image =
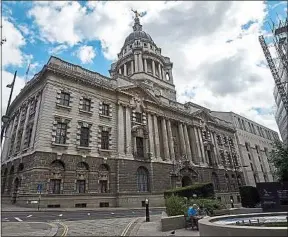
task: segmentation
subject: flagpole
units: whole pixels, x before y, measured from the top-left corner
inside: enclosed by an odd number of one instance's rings
[[[14,88],[15,81],[16,79],[17,71],[15,71],[13,80],[11,84],[7,85],[8,88],[11,88],[10,94],[7,106],[5,115],[3,117],[2,115],[2,120],[3,124],[1,128],[1,145],[2,143],[3,138],[6,128],[6,127],[10,118],[7,114],[11,101]]]

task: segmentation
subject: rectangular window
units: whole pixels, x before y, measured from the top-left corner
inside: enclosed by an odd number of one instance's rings
[[[84,180],[77,180],[77,186],[76,184],[77,188],[76,186],[77,193],[85,193],[86,189],[86,181]]]
[[[80,146],[84,147],[88,147],[89,146],[89,142],[90,130],[88,127],[81,127],[80,142]]]
[[[50,181],[50,185],[49,187],[50,193],[55,194],[60,194],[61,186],[61,179],[51,179]]]
[[[103,149],[108,150],[109,148],[109,132],[107,131],[102,131],[101,134],[101,149]]]
[[[27,148],[30,147],[31,141],[32,136],[33,126],[28,126],[27,128],[26,139],[26,143],[27,141],[26,146]]]
[[[65,106],[69,106],[70,102],[70,94],[65,92],[61,92],[60,97],[60,104]]]
[[[36,102],[34,99],[31,103],[30,108],[29,115],[31,115],[35,113],[36,109],[37,100]]]
[[[82,110],[89,112],[91,111],[91,100],[86,98],[83,98]]]
[[[103,193],[107,193],[108,191],[108,181],[106,180],[102,180],[98,181],[100,182],[100,192]]]
[[[58,122],[57,126],[56,135],[55,143],[60,144],[66,144],[67,129],[67,125],[66,123]]]
[[[144,151],[143,142],[143,138],[141,137],[136,137],[136,142],[137,152],[137,156],[140,157],[144,157]]]
[[[142,123],[142,113],[136,112],[135,115],[135,119],[137,123]]]
[[[109,104],[103,103],[102,106],[102,115],[109,116],[109,106],[110,108]]]

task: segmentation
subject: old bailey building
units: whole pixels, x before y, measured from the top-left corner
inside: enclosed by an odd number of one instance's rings
[[[46,207],[114,207],[141,207],[143,200],[148,197],[152,206],[164,206],[163,192],[174,187],[185,186],[198,182],[212,182],[218,199],[228,203],[232,196],[235,202],[239,201],[238,187],[244,184],[235,131],[232,124],[212,115],[208,109],[190,102],[183,104],[176,101],[176,94],[173,76],[173,64],[168,57],[163,56],[160,49],[148,34],[143,31],[138,16],[136,15],[132,33],[127,37],[115,63],[111,65],[109,78],[52,56],[42,70],[29,81],[9,107],[8,114],[11,118],[6,131],[2,155],[2,201],[16,203],[20,205],[31,205],[31,200],[38,200],[38,194],[41,190],[41,206]]]

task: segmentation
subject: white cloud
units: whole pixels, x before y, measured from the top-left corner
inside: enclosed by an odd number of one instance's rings
[[[90,63],[92,63],[92,60],[96,57],[96,53],[93,47],[91,46],[84,45],[84,46],[79,47],[76,53],[77,57],[81,60],[81,62],[85,64]]]
[[[267,11],[267,6],[264,1],[172,1],[151,1],[147,2],[129,1],[125,2],[105,1],[92,1],[83,6],[76,2],[35,2],[33,7],[29,13],[39,27],[41,36],[47,41],[55,43],[74,45],[92,40],[100,40],[104,55],[108,59],[116,59],[126,37],[131,32],[132,16],[131,8],[148,12],[141,20],[144,30],[150,34],[157,45],[162,48],[162,55],[170,57],[174,65],[174,80],[180,102],[191,99],[188,94],[193,92],[192,101],[215,110],[233,111],[239,113],[273,129],[278,131],[273,115],[260,115],[250,108],[271,109],[274,104],[273,93],[273,81],[269,68],[257,66],[266,61],[257,37],[264,32],[261,30]],[[243,29],[243,24],[252,23],[248,29]],[[227,43],[228,39],[233,41]]]
[[[54,54],[58,54],[66,50],[67,48],[68,50],[68,46],[64,44],[61,44],[53,48],[49,49],[49,54],[56,55]]]

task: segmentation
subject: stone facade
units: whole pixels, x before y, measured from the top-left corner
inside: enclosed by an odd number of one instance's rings
[[[116,62],[112,64],[109,78],[64,61],[53,56],[39,73],[34,76],[11,104],[8,112],[11,119],[6,131],[6,137],[2,157],[2,200],[16,202],[22,205],[29,205],[30,201],[37,200],[41,188],[41,205],[66,207],[83,206],[91,207],[120,206],[141,206],[148,197],[152,206],[163,206],[163,191],[178,186],[185,186],[197,182],[213,182],[217,197],[229,204],[231,196],[235,202],[239,201],[238,187],[244,184],[237,143],[233,124],[212,115],[208,109],[190,102],[183,104],[177,102],[172,70],[173,66],[169,58],[161,55],[161,49],[157,47],[150,36],[142,30],[138,17],[136,17],[132,33],[127,37]]]
[[[232,112],[218,112],[214,111],[210,113],[214,114],[213,115],[232,123],[236,131],[236,138],[240,153],[240,157],[241,165],[243,169],[243,173],[245,180],[246,185],[256,186],[256,182],[272,182],[276,181],[276,177],[274,177],[274,171],[275,169],[272,163],[268,161],[269,152],[271,152],[273,148],[272,144],[274,140],[279,140],[279,136],[277,132],[272,130],[246,118]]]

